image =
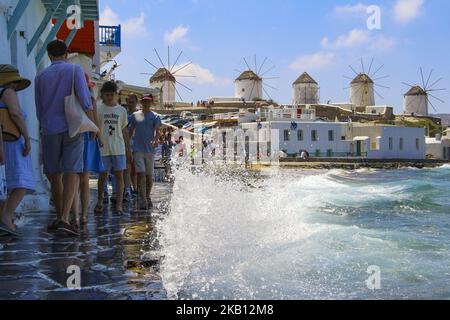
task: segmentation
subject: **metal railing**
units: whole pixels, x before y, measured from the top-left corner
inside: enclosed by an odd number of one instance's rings
[[[120,25],[118,26],[99,26],[99,43],[102,45],[121,47],[121,27]]]

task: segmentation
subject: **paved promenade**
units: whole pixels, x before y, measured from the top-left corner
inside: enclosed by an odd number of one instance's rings
[[[158,215],[163,214],[170,196],[170,186],[166,184],[156,183],[153,194],[154,210],[149,213],[128,210],[124,216],[116,216],[106,206],[103,215],[90,214],[89,221],[79,238],[58,237],[46,232],[46,226],[55,218],[55,213],[43,212],[28,213],[25,218],[24,237],[19,239],[6,236],[0,236],[0,299],[148,299],[166,299],[166,294],[158,274],[160,257],[148,253],[157,249],[155,223]],[[72,265],[80,267],[81,273],[81,290],[67,289],[67,279],[71,276],[67,272],[67,268]],[[92,189],[92,198],[96,200],[96,191]],[[92,201],[92,209],[96,202]]]

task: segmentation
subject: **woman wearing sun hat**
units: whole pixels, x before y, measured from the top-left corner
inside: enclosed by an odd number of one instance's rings
[[[0,64],[0,108],[7,108],[11,121],[17,128],[19,133],[17,141],[4,141],[4,149],[6,160],[6,183],[9,195],[6,202],[0,205],[0,230],[16,236],[20,234],[13,222],[14,213],[27,192],[33,192],[35,189],[35,180],[34,180],[32,163],[30,155],[31,147],[29,135],[25,120],[27,116],[20,107],[17,95],[17,92],[27,88],[32,84],[29,80],[21,77],[18,70],[14,67],[10,65]]]

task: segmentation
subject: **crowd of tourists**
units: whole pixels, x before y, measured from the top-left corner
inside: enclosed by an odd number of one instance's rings
[[[81,226],[87,224],[89,215],[90,193],[90,179],[94,173],[98,179],[98,197],[94,212],[98,214],[104,213],[105,205],[111,203],[115,213],[119,215],[124,214],[124,203],[130,203],[136,196],[138,210],[150,210],[153,206],[151,195],[152,191],[156,149],[160,148],[167,175],[170,173],[170,158],[175,144],[171,132],[162,129],[161,118],[151,110],[154,100],[153,95],[145,95],[140,99],[134,94],[129,95],[124,106],[119,103],[118,87],[114,81],[105,82],[100,90],[99,101],[95,95],[94,84],[80,66],[67,62],[68,53],[66,44],[58,39],[48,44],[47,50],[51,65],[38,74],[34,80],[36,113],[39,124],[43,170],[51,186],[51,197],[56,213],[56,219],[47,227],[49,232],[55,232],[77,236]],[[31,140],[26,121],[27,116],[20,105],[18,95],[20,91],[25,90],[31,85],[31,81],[20,76],[19,71],[11,65],[0,65],[0,119],[2,130],[0,137],[0,232],[10,235],[22,236],[15,222],[17,209],[27,194],[35,192],[36,186],[31,155]],[[69,129],[73,125],[68,117],[68,99],[71,95],[75,95],[83,117],[92,123],[97,130],[83,131],[74,135]],[[109,182],[113,183],[113,194],[109,194]]]

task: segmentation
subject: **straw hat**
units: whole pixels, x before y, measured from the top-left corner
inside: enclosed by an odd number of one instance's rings
[[[0,64],[0,87],[3,87],[12,83],[17,83],[18,85],[16,91],[20,91],[25,89],[29,87],[31,84],[30,80],[21,77],[18,70],[14,67],[12,65],[4,64]]]

